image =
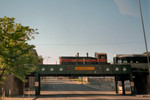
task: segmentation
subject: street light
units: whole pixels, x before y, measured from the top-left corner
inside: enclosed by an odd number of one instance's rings
[[[48,59],[50,59],[50,56],[46,57],[45,56],[44,59],[46,58],[47,60],[47,65],[48,63]]]

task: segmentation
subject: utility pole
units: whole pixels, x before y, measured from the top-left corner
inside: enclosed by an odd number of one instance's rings
[[[147,93],[149,93],[150,91],[150,65],[149,56],[147,43],[145,31],[143,18],[141,5],[140,0],[138,0],[139,2],[139,6],[141,18],[141,20],[143,31],[144,38],[146,51],[147,56],[148,68],[148,73],[149,73],[147,77]]]
[[[148,64],[148,70],[150,76],[150,66],[149,55],[147,43],[145,31],[143,18],[141,5],[140,0],[139,1],[139,6],[141,18],[141,20],[143,31],[144,38],[146,51]]]

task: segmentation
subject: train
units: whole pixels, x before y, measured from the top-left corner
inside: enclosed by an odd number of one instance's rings
[[[59,57],[60,63],[62,65],[88,65],[92,64],[90,65],[104,64],[108,64],[107,61],[107,53],[95,53],[95,57],[89,57],[87,52],[86,56],[87,55],[88,56],[82,57],[80,57],[79,54],[78,52],[76,56],[63,56]]]
[[[95,56],[93,57],[89,57],[88,53],[85,55],[88,55],[83,57],[82,55],[80,58],[79,53],[76,54],[78,55],[72,56],[60,56],[59,58],[61,66],[62,65],[92,65],[105,64],[111,64],[109,63],[108,63],[107,58],[107,53],[95,53]],[[148,61],[147,62],[147,57],[146,53],[142,53],[144,54],[115,54],[113,58],[113,63],[116,64],[120,64],[124,63],[128,64],[135,63],[147,63]],[[149,57],[150,59],[150,54]]]

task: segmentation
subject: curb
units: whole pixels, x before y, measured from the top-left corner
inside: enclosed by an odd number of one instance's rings
[[[150,97],[150,95],[137,95],[135,96],[141,98],[146,97]]]

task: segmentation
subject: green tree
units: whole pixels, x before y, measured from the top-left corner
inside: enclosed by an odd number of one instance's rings
[[[44,58],[40,55],[38,58],[38,60],[39,64],[43,64],[43,62]]]
[[[6,74],[12,74],[23,81],[25,81],[25,76],[36,70],[38,62],[38,58],[36,54],[35,55],[34,46],[35,45],[31,45],[27,43],[29,40],[34,39],[34,35],[39,33],[34,29],[32,29],[28,26],[24,26],[18,23],[15,23],[15,18],[3,17],[5,18],[0,18],[0,82],[2,82],[5,77],[3,76]]]

